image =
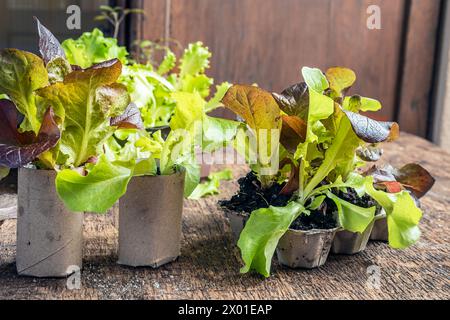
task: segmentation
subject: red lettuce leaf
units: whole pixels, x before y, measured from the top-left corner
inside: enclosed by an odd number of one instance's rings
[[[0,100],[0,166],[12,168],[19,168],[37,159],[43,153],[54,147],[58,142],[60,138],[60,131],[54,117],[53,109],[49,108],[44,116],[40,131],[37,136],[32,132],[27,132],[21,133],[18,128],[20,116],[14,103],[8,100]]]
[[[280,143],[282,144],[285,149],[291,153],[295,153],[297,149],[299,144],[305,142],[307,133],[307,125],[305,121],[296,116],[282,116],[282,121],[283,121],[280,139]]]
[[[401,183],[405,188],[409,190],[418,198],[422,197],[434,186],[435,180],[428,171],[421,166],[413,163],[414,164],[409,164],[394,172],[397,181]]]
[[[374,183],[377,187],[385,190],[390,193],[397,193],[404,189],[411,191],[415,197],[420,198],[422,197],[434,186],[435,180],[428,171],[418,164],[411,163],[399,169],[394,168],[391,166],[386,166],[382,168],[378,168],[375,166],[368,170],[364,175],[369,176],[369,175],[374,177]]]
[[[39,36],[39,48],[40,52],[45,64],[47,64],[56,58],[60,57],[66,59],[65,53],[60,43],[50,30],[49,30],[43,25],[41,23],[35,16],[34,18],[37,24]]]
[[[144,126],[140,111],[136,104],[132,103],[131,102],[123,114],[117,117],[111,118],[110,124],[119,128],[120,129],[134,129],[145,130]]]
[[[291,167],[291,171],[288,182],[286,184],[283,188],[280,193],[280,195],[285,195],[290,196],[294,194],[299,188],[300,184],[299,181],[300,169],[298,165],[297,167],[291,159],[285,159],[280,165],[280,169],[283,169],[286,165],[290,165]]]
[[[382,122],[374,120],[362,115],[342,109],[342,110],[350,121],[352,126],[355,133],[359,138],[365,142],[373,144],[378,143],[389,141],[395,141],[399,136],[400,132],[399,125],[394,122]]]
[[[307,119],[308,112],[309,108],[309,91],[308,87],[306,83],[302,82],[294,85],[286,89],[280,94],[274,93],[272,94],[274,98],[277,102],[281,110],[287,114],[291,116],[297,116],[302,119]]]

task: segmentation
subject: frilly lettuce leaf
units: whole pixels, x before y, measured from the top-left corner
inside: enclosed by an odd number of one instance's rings
[[[75,40],[73,39],[69,39],[63,42],[62,46],[66,54],[68,61],[73,65],[79,66],[82,68],[88,68],[95,64],[101,63],[108,60],[119,59],[124,64],[128,63],[127,59],[128,53],[125,47],[120,47],[115,38],[111,38],[105,37],[103,33],[99,29],[95,29],[91,32],[86,32],[79,38]]]
[[[169,49],[167,49],[166,52],[166,54],[163,60],[159,66],[158,69],[158,74],[163,75],[167,74],[168,73],[175,68],[177,60],[177,59],[174,53]]]
[[[193,93],[177,92],[172,94],[172,97],[176,103],[176,107],[170,124],[171,130],[187,130],[195,138],[200,137],[202,141],[194,141],[206,152],[213,152],[223,147],[228,143],[233,140],[236,135],[237,130],[240,125],[238,122],[219,118],[211,117],[206,114],[208,103],[201,97],[199,93]]]
[[[197,42],[195,43],[191,43],[185,51],[183,56],[181,60],[180,71],[180,75],[182,78],[188,75],[194,76],[205,72],[205,70],[209,68],[210,64],[210,59],[212,55],[208,49],[204,46],[202,42]]]
[[[98,149],[113,133],[115,128],[110,126],[110,118],[122,115],[130,102],[129,96],[125,87],[116,83],[121,73],[122,66],[119,60],[112,60],[85,70],[74,71],[65,78],[64,82],[54,84],[38,91],[39,96],[53,106],[57,114],[63,121],[63,129],[61,141],[59,145],[60,151],[68,157],[63,165],[78,167],[82,165],[90,158],[98,154]]]
[[[125,66],[119,82],[126,86],[133,102],[137,105],[141,113],[145,128],[149,128],[168,125],[172,115],[175,105],[170,95],[175,89],[174,85],[153,70],[152,66],[148,65],[133,64],[129,66]]]
[[[163,146],[160,162],[161,175],[172,175],[183,167],[186,172],[185,191],[185,197],[189,197],[200,182],[200,173],[201,169],[197,162],[195,155],[195,149],[193,136],[187,131],[181,129],[172,131],[169,135]]]
[[[0,68],[1,72],[0,79],[0,93],[5,94],[12,100],[17,107],[20,113],[24,115],[25,117],[21,126],[22,131],[32,131],[36,134],[39,133],[42,117],[48,106],[44,108],[38,103],[35,95],[35,91],[48,85],[49,84],[48,75],[43,60],[34,54],[14,49],[6,49],[0,52]]]

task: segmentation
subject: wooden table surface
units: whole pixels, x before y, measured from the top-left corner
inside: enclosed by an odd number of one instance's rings
[[[182,256],[175,262],[156,270],[145,268],[126,268],[116,264],[118,234],[114,217],[87,215],[85,221],[85,239],[84,268],[82,273],[80,290],[68,290],[66,279],[35,279],[18,277],[15,272],[15,219],[6,220],[0,227],[0,299],[423,299],[450,299],[450,252],[449,248],[450,222],[449,214],[450,198],[450,154],[419,138],[404,134],[399,141],[385,147],[385,159],[398,166],[411,162],[419,163],[428,169],[437,179],[436,185],[423,200],[424,214],[422,225],[423,236],[418,244],[404,251],[396,251],[381,243],[370,243],[366,251],[354,256],[330,256],[326,265],[316,270],[293,270],[280,266],[274,258],[273,276],[266,280],[254,274],[240,276],[239,271],[241,264],[238,250],[233,244],[231,232],[226,220],[216,204],[218,200],[228,198],[238,189],[235,181],[223,183],[221,195],[196,202],[186,200],[183,227]],[[377,289],[368,287],[368,268],[375,265],[380,269],[381,287]],[[1,202],[8,208],[14,201],[14,194],[8,194],[3,187]],[[235,167],[235,177],[245,174],[245,168]]]

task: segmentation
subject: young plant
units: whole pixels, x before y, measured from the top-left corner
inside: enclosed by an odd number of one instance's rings
[[[145,15],[145,11],[141,9],[125,9],[119,6],[115,7],[108,6],[103,4],[100,8],[101,14],[95,17],[95,21],[106,21],[110,23],[113,27],[114,31],[113,36],[116,39],[118,39],[121,24],[122,24],[127,16],[133,14],[138,14]]]
[[[123,67],[123,73],[118,81],[126,86],[133,102],[135,103],[141,112],[144,123],[145,129],[168,126],[175,110],[176,104],[172,94],[178,92],[197,93],[204,99],[210,96],[214,81],[205,74],[210,65],[211,52],[200,42],[190,44],[179,61],[174,53],[168,48],[164,47],[165,55],[160,65],[155,65],[153,60],[143,64],[129,60],[127,50],[123,47],[119,47],[115,38],[106,38],[100,30],[95,29],[91,32],[84,33],[80,38],[75,40],[71,39],[64,41],[62,45],[70,64],[87,68],[98,62],[116,58],[121,60]],[[206,111],[209,112],[220,106],[220,101],[231,84],[223,83],[216,87],[216,94],[209,102]]]
[[[268,278],[270,271],[272,257],[279,241],[297,219],[302,216],[308,216],[323,206],[326,201],[332,201],[337,207],[337,224],[350,232],[363,232],[373,220],[377,211],[376,207],[365,208],[342,199],[339,195],[351,189],[360,197],[370,196],[387,212],[390,246],[397,249],[407,248],[419,239],[420,232],[418,227],[422,214],[410,193],[398,183],[394,193],[388,193],[393,189],[379,188],[381,181],[385,186],[388,181],[375,180],[369,173],[361,174],[359,170],[366,162],[379,159],[378,143],[394,141],[399,136],[399,127],[396,123],[375,121],[359,113],[378,110],[382,107],[378,101],[356,95],[349,97],[345,95],[357,79],[354,72],[345,68],[330,68],[325,75],[320,70],[305,67],[302,71],[305,82],[297,84],[278,94],[271,94],[259,88],[248,86],[233,86],[224,97],[223,103],[242,118],[247,126],[246,136],[255,137],[252,149],[257,151],[257,161],[252,164],[252,169],[256,172],[263,190],[282,182],[280,195],[291,197],[286,206],[264,206],[252,212],[238,243],[245,265],[241,272],[255,270]],[[415,170],[401,170],[403,179],[411,183],[402,184],[412,189],[419,189],[422,195],[432,187],[434,180],[424,169],[417,165],[408,165]],[[267,130],[279,130],[278,140],[260,138],[268,135]],[[260,159],[270,159],[271,167],[280,169],[268,175],[261,170],[269,166],[268,162]],[[272,150],[269,157],[261,156],[261,150]],[[286,166],[290,177],[285,180]]]
[[[105,147],[105,154],[112,163],[129,163],[133,168],[133,176],[142,176],[171,175],[180,170],[186,171],[185,196],[189,197],[200,183],[200,167],[196,158],[196,149],[212,152],[225,146],[228,142],[233,140],[240,124],[233,121],[208,116],[206,112],[208,104],[198,93],[173,93],[173,99],[177,102],[173,118],[170,123],[171,130],[167,138],[163,139],[160,131],[151,134],[143,129],[143,125],[136,126],[134,120],[126,121],[122,119],[112,119],[112,124],[119,124],[119,129],[114,136],[110,138]],[[138,110],[135,106],[132,118],[136,117],[141,121]]]
[[[76,212],[90,211],[104,213],[125,193],[127,184],[131,177],[132,170],[119,164],[111,164],[103,154],[102,146],[115,131],[116,127],[110,125],[110,118],[122,115],[131,102],[125,86],[116,82],[121,75],[122,65],[118,59],[103,62],[86,69],[70,65],[57,39],[38,20],[38,26],[40,38],[39,45],[42,58],[30,53],[14,49],[6,49],[0,52],[0,92],[7,95],[8,100],[1,100],[0,167],[19,168],[31,163],[37,169],[57,171],[56,188],[61,199],[70,210]]]

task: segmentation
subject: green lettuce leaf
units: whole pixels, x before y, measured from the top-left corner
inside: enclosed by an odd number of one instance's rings
[[[163,60],[158,68],[158,74],[163,75],[167,74],[169,72],[173,69],[175,68],[177,59],[174,53],[169,49],[167,49],[166,52],[166,54]]]
[[[194,191],[190,196],[189,199],[194,200],[198,200],[202,198],[207,196],[219,194],[219,190],[221,181],[228,181],[233,179],[232,171],[229,169],[225,169],[225,170],[211,174],[206,182],[199,184]]]
[[[100,29],[95,29],[91,32],[86,32],[79,38],[75,40],[73,39],[69,39],[63,42],[62,46],[66,54],[68,60],[72,65],[76,65],[82,68],[88,68],[95,64],[114,59],[119,59],[124,64],[128,63],[127,59],[128,53],[125,47],[120,47],[115,38],[106,38]]]
[[[378,111],[383,108],[382,107],[381,103],[378,101],[374,99],[362,97],[358,95],[355,95],[351,97],[345,97],[343,102],[342,107],[346,110],[354,112],[370,112],[368,111],[374,112]]]
[[[10,171],[10,169],[6,167],[0,166],[0,181],[7,177],[9,175]]]
[[[228,81],[216,86],[216,92],[212,99],[206,104],[205,108],[205,112],[209,113],[209,112],[213,111],[218,108],[223,106],[222,102],[221,102],[227,92],[231,87],[232,86]]]
[[[415,201],[407,191],[403,191],[395,194],[390,194],[377,190],[373,186],[373,179],[371,176],[366,183],[366,187],[367,193],[379,203],[384,209],[386,211],[387,217],[389,240],[389,244],[392,248],[399,249],[404,249],[414,244],[419,240],[421,233],[418,225],[422,217],[422,212],[416,205]]]
[[[97,164],[90,170],[86,176],[82,176],[77,171],[68,169],[59,172],[56,179],[56,189],[59,196],[67,208],[73,212],[85,212],[106,213],[125,193],[129,182],[132,177],[133,170],[127,167],[109,162],[105,156],[101,156]]]
[[[5,94],[14,102],[18,109],[25,117],[21,126],[22,131],[32,131],[36,134],[39,133],[42,117],[48,106],[43,107],[38,104],[36,100],[35,91],[48,85],[49,81],[47,72],[43,60],[34,54],[14,49],[6,49],[0,52],[0,67],[1,71],[0,80],[0,93]]]
[[[183,168],[186,170],[185,193],[185,197],[189,197],[200,182],[200,175],[201,169],[197,162],[195,155],[195,150],[194,139],[191,133],[188,131],[180,129],[172,131],[169,135],[163,146],[160,159],[160,169],[162,175],[171,175]]]
[[[291,225],[305,209],[299,204],[295,202],[291,202],[288,206],[282,208],[272,207],[261,209],[253,212],[244,229],[237,244],[241,251],[242,257],[245,265],[240,272],[245,273],[254,270],[266,277],[270,277],[271,262],[278,243],[281,238],[288,230]]]
[[[56,109],[56,113],[63,121],[64,126],[59,147],[61,152],[68,157],[63,165],[78,167],[82,165],[90,158],[99,154],[98,149],[113,133],[115,128],[110,126],[110,118],[122,115],[130,102],[126,87],[116,83],[121,73],[122,66],[119,60],[112,60],[88,69],[73,72],[66,77],[63,83],[57,83],[39,90],[38,94]]]
[[[357,206],[339,198],[332,193],[328,191],[327,196],[334,201],[338,209],[339,221],[340,225],[346,230],[352,232],[356,232],[363,233],[374,219],[376,210],[376,207],[364,208]]]
[[[311,89],[321,94],[326,90],[329,88],[329,83],[326,77],[322,72],[320,69],[314,68],[313,68],[306,67],[302,68],[302,74],[307,85],[309,89]]]
[[[212,55],[208,49],[204,46],[202,42],[198,42],[194,43],[191,43],[185,51],[183,56],[181,60],[180,71],[180,75],[182,79],[187,75],[195,76],[204,73],[206,69],[208,69],[210,65],[210,59]]]
[[[171,94],[175,89],[174,85],[154,71],[150,65],[135,64],[130,66],[125,66],[119,81],[126,86],[133,102],[137,105],[140,110],[145,128],[151,128],[161,126],[168,125],[175,107],[175,104],[171,98]]]

